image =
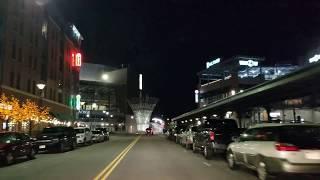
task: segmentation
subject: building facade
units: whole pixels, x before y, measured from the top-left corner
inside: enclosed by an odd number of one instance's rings
[[[41,1],[35,0],[1,0],[0,5],[0,76],[1,93],[15,96],[21,100],[30,99],[37,102],[41,99],[41,106],[49,106],[51,115],[58,119],[63,120],[71,120],[75,119],[75,108],[74,99],[78,93],[79,73],[79,66],[81,66],[81,59],[80,46],[83,39],[79,32],[74,25],[67,23],[56,14],[60,13],[54,8],[54,4],[46,4]],[[42,83],[46,86],[41,93],[37,86],[38,83]],[[40,93],[44,95],[40,99]]]
[[[294,65],[282,64],[281,65],[277,64],[272,66],[263,66],[264,60],[266,59],[259,57],[235,56],[228,59],[224,59],[218,58],[206,63],[207,68],[199,72],[198,75],[199,80],[198,87],[196,91],[196,99],[199,107],[204,107],[209,104],[220,100],[244,91],[244,90],[266,81],[271,80],[276,78],[287,74],[297,69],[299,67]]]
[[[80,75],[80,102],[81,106],[79,110],[79,121],[84,122],[93,129],[97,127],[107,127],[111,131],[119,131],[124,130],[124,124],[126,117],[128,113],[127,94],[128,82],[128,68],[116,68],[110,67],[103,65],[98,64],[84,63],[81,68]]]

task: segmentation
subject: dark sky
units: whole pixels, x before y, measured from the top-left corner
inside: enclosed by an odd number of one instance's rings
[[[228,57],[236,55],[264,56],[270,64],[289,61],[295,62],[299,58],[303,57],[311,50],[318,47],[320,31],[320,0],[278,0],[274,1],[254,0],[225,0],[221,1],[217,0],[56,0],[68,19],[75,23],[85,39],[83,46],[83,50],[85,54],[85,61],[116,66],[123,64],[129,64],[136,67],[138,71],[144,74],[145,80],[145,91],[149,94],[160,98],[160,103],[156,111],[171,116],[178,115],[194,108],[194,93],[197,83],[196,73],[205,68],[205,62],[211,58],[222,57]]]

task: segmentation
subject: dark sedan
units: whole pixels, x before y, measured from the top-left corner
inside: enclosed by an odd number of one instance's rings
[[[5,133],[0,133],[0,157],[1,161],[5,163],[7,165],[11,164],[15,162],[16,158],[25,156],[29,158],[30,159],[34,159],[35,157],[36,152],[35,145],[32,139],[27,135],[22,133],[12,132],[3,132]]]

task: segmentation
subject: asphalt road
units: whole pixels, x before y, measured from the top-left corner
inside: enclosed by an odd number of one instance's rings
[[[162,137],[155,136],[151,137],[142,136],[141,138],[134,136],[113,136],[110,141],[79,148],[73,151],[57,154],[39,154],[35,160],[29,161],[22,160],[14,165],[0,167],[0,179],[10,180],[13,179],[18,180],[29,179],[35,180],[39,179],[43,180],[48,179],[67,179],[82,180],[101,179],[106,178],[110,180],[183,180],[251,180],[257,179],[254,172],[243,168],[236,171],[229,170],[223,157],[219,156],[215,157],[210,160],[205,160],[201,154],[195,154],[190,150],[186,150],[181,146]]]

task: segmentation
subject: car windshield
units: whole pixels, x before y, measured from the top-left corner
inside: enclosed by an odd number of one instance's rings
[[[43,131],[44,134],[59,133],[66,131],[65,130],[65,128],[59,127],[53,127],[51,128],[44,128]]]
[[[92,134],[101,134],[101,131],[92,131]]]
[[[209,120],[207,121],[205,126],[209,128],[213,128],[219,130],[232,130],[237,129],[237,124],[235,120]]]
[[[297,146],[302,149],[311,149],[315,148],[320,149],[320,126],[286,126],[281,128],[279,137],[279,141],[282,142],[293,144]]]
[[[82,133],[86,132],[85,131],[84,129],[75,129],[75,131],[77,134]]]
[[[15,140],[15,138],[12,134],[2,133],[4,134],[0,134],[0,143],[9,143],[13,140]]]

